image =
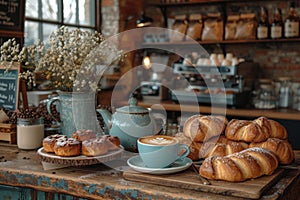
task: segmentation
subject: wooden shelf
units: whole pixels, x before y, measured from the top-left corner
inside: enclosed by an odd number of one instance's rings
[[[158,2],[149,3],[148,5],[160,7],[165,7],[180,6],[184,6],[197,5],[206,4],[229,3],[250,2],[249,1],[249,0],[215,0],[188,0],[180,2],[160,3]],[[269,0],[267,1],[272,1],[276,2],[277,1],[279,2],[280,0]],[[261,0],[252,0],[255,1],[261,2]]]
[[[145,107],[150,107],[155,104],[159,104],[161,109],[163,108],[167,111],[183,112],[202,113],[209,114],[213,111],[214,114],[225,114],[231,116],[242,117],[246,117],[253,118],[263,116],[270,118],[278,119],[293,120],[300,120],[300,112],[295,110],[289,109],[282,109],[266,110],[258,109],[236,108],[225,108],[227,109],[222,108],[207,106],[201,106],[197,107],[192,105],[187,105],[177,104],[171,101],[153,102],[148,102],[140,101],[139,100],[138,105]]]
[[[279,39],[261,39],[241,40],[231,40],[211,41],[196,41],[198,42],[192,41],[184,41],[164,42],[148,43],[144,43],[141,45],[145,48],[152,48],[162,46],[175,46],[173,47],[183,46],[203,44],[203,45],[208,44],[236,44],[259,43],[278,43],[283,42],[281,43],[292,42],[300,42],[300,38],[283,38]]]

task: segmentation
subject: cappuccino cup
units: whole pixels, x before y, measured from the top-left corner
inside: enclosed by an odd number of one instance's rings
[[[154,135],[150,136],[147,136],[139,138],[137,142],[138,146],[138,149],[140,157],[146,166],[146,167],[153,168],[163,168],[168,166],[176,161],[176,160],[183,159],[190,153],[189,147],[187,145],[181,144],[180,144],[178,139],[174,137],[170,136],[160,135]],[[181,155],[180,152],[185,152]]]

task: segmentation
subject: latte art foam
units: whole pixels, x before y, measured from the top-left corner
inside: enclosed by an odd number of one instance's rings
[[[177,140],[171,137],[165,137],[159,136],[161,137],[154,136],[153,137],[149,137],[141,139],[141,142],[144,143],[154,145],[168,145],[173,144],[177,142]]]

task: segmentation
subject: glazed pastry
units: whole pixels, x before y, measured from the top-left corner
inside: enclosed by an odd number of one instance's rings
[[[210,156],[224,156],[235,153],[239,152],[247,148],[248,148],[248,144],[244,142],[239,142],[230,140],[225,137],[226,136],[221,135],[220,137],[215,137],[199,145],[193,147],[200,147],[202,148],[198,150],[199,152],[199,158],[197,159],[206,158]]]
[[[63,138],[59,138],[55,143],[54,147],[54,151],[56,155],[65,157],[76,156],[80,155],[81,151],[81,142],[76,139],[72,138],[66,138],[68,139]]]
[[[273,152],[278,158],[280,163],[283,164],[290,164],[294,159],[295,155],[291,145],[287,140],[283,140],[276,138],[270,138],[264,142],[258,143],[252,143],[248,146],[251,147],[261,147],[269,150]]]
[[[236,141],[255,142],[262,142],[268,139],[270,135],[268,129],[262,128],[259,124],[254,121],[248,120],[243,120],[233,119],[228,122],[225,132],[225,135],[228,139]]]
[[[192,141],[197,142],[202,142],[219,135],[222,134],[225,128],[227,123],[227,119],[225,117],[221,116],[217,116],[209,115],[211,116],[198,115],[194,115],[189,118],[186,121],[183,128],[183,132],[185,136],[189,137]]]
[[[97,156],[102,155],[108,152],[107,140],[106,137],[99,137],[97,138],[96,138],[88,140],[84,140],[82,143],[82,147],[81,152],[82,150],[82,155],[89,156]]]
[[[89,140],[95,138],[96,138],[96,133],[94,131],[87,129],[80,129],[82,130],[78,130],[72,133],[72,138],[74,138],[78,140],[79,141]]]
[[[260,128],[266,129],[263,131],[268,131],[271,138],[287,139],[288,137],[287,131],[286,131],[285,127],[278,122],[267,118],[265,117],[260,117],[254,120],[254,121],[260,125],[262,127]]]
[[[248,144],[244,142],[240,142],[234,141],[228,139],[224,136],[222,135],[219,137],[215,137],[205,142],[193,142],[188,138],[181,133],[179,133],[174,136],[179,139],[180,143],[188,145],[190,149],[190,153],[189,153],[188,157],[193,160],[197,160],[211,156],[225,156],[234,153],[239,152],[247,148],[248,148]]]
[[[248,148],[248,144],[247,143],[234,141],[228,139],[223,136],[220,136],[216,142],[214,141],[215,139],[214,138],[204,143],[202,147],[200,155],[201,155],[201,158],[206,158],[212,156],[227,156],[227,155],[239,152]]]
[[[120,139],[116,136],[112,136],[104,135],[106,136],[101,136],[106,138],[106,142],[108,143],[106,143],[108,150],[114,150],[119,148],[120,144]]]
[[[50,153],[54,153],[54,146],[57,140],[57,139],[62,138],[67,139],[67,136],[58,134],[54,134],[56,135],[51,135],[46,137],[46,138],[43,139],[43,150],[46,152]]]
[[[188,157],[192,160],[195,161],[201,159],[202,157],[201,151],[202,147],[202,143],[198,142],[192,142],[189,147],[190,151],[189,155],[186,157]]]
[[[221,180],[233,182],[237,182],[244,181],[248,179],[256,178],[265,175],[271,175],[275,170],[278,166],[278,160],[276,155],[272,152],[266,149],[262,148],[255,147],[253,148],[249,148],[237,153],[231,154],[227,156],[222,157],[218,156],[212,156],[205,159],[200,167],[199,171],[200,175],[208,179],[217,180]]]

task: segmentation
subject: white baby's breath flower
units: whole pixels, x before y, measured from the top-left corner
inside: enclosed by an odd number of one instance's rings
[[[112,46],[106,42],[101,34],[97,32],[92,32],[75,29],[69,30],[67,27],[63,26],[50,34],[49,38],[49,42],[46,50],[44,43],[40,41],[38,41],[33,45],[19,49],[19,46],[14,39],[10,40],[2,44],[0,51],[0,62],[8,62],[12,64],[14,62],[21,62],[25,68],[30,69],[31,74],[22,73],[21,77],[27,79],[28,83],[35,85],[34,72],[42,72],[45,77],[50,80],[55,88],[66,91],[72,91],[75,86],[75,91],[96,91],[99,79],[99,78],[95,68],[98,64],[108,66],[113,62],[122,60],[124,57],[123,52]],[[91,51],[94,54],[90,55]]]

